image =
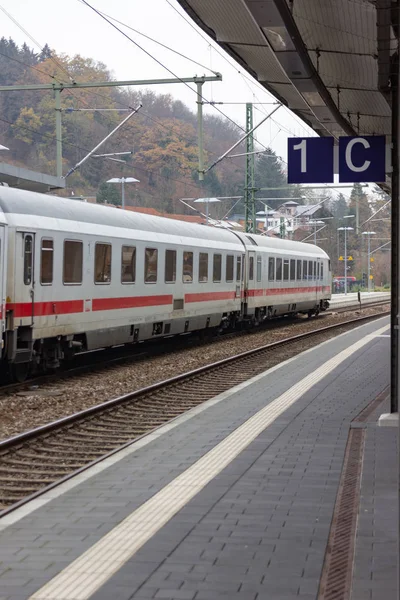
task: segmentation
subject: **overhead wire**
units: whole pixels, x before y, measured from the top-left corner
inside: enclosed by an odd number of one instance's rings
[[[182,136],[182,134],[170,126],[166,126],[161,120],[156,117],[154,117],[144,111],[140,111],[137,115],[143,118],[147,118],[177,136],[180,141],[184,140],[189,142],[189,139]],[[30,65],[18,59],[11,57],[6,54],[0,52],[1,55],[26,67],[34,70],[53,79],[59,83],[63,84],[57,77],[38,68],[34,65]],[[125,110],[130,110],[131,108],[129,104],[122,102],[116,98],[113,98],[113,101],[124,107]],[[72,95],[75,99],[77,101],[86,106],[89,104],[85,100],[74,95],[71,90]],[[91,89],[89,93],[98,96],[107,100],[111,98],[100,93],[95,92]],[[216,152],[208,151],[209,154],[217,156]],[[99,109],[93,108],[94,111],[100,114]],[[244,168],[238,165],[238,168],[244,172]],[[77,145],[75,145],[77,149],[81,148]],[[39,135],[43,135],[38,132],[35,132]]]
[[[237,68],[235,64],[223,54],[217,45],[215,45],[214,40],[212,40],[214,49],[227,64],[229,64],[236,72],[253,85],[257,87],[264,93],[276,100],[276,98],[257,81],[246,73]],[[210,41],[184,16],[169,0],[165,0],[168,5],[201,37],[207,44],[210,44]],[[307,124],[303,122],[299,116],[292,112],[291,112],[289,108],[282,103],[282,108],[288,112],[289,112],[290,116],[296,119],[305,131],[307,131]]]
[[[135,165],[135,170],[143,171],[143,172],[160,177],[169,181],[171,180],[176,182],[181,183],[198,191],[198,187],[194,184],[181,179],[166,176],[151,170]],[[54,135],[37,132],[37,131],[27,126],[23,125],[17,125],[6,119],[0,117],[0,121],[6,123],[19,129],[23,129],[31,132],[40,137],[50,139],[53,141],[57,141],[58,138]],[[89,150],[79,145],[75,144],[71,142],[65,141],[64,144],[69,146],[80,150],[87,153]]]
[[[0,5],[0,9],[19,29],[43,52],[44,47],[42,47],[40,43],[20,24],[17,20]],[[59,68],[65,72],[71,81],[73,81],[73,79],[63,65],[56,59],[52,56],[50,51],[50,58]]]
[[[185,59],[217,75],[218,73],[211,68],[204,65],[186,55],[185,55],[161,42],[136,29],[104,12],[99,10],[99,14],[103,15],[112,21],[113,21],[149,40]],[[82,0],[78,0],[83,4]]]
[[[131,38],[128,34],[123,31],[112,22],[103,14],[99,10],[94,7],[86,0],[78,0],[83,3],[122,35],[128,39],[132,43],[141,50],[163,68],[167,71],[175,78],[180,81],[194,93],[197,95],[197,91],[193,89],[190,85],[177,75],[170,69],[137,42]],[[211,104],[217,112],[218,112],[233,124],[240,129],[245,132],[244,128],[238,124],[221,110],[214,104]],[[201,94],[202,101],[209,102],[207,98],[206,98]],[[265,148],[264,144],[260,144]]]
[[[181,54],[134,29],[128,25],[112,17],[100,12],[84,0],[79,1],[93,10],[108,22],[113,27],[157,62],[179,80],[196,93],[187,83],[183,81],[164,65],[132,39],[107,19],[111,19],[122,25],[174,52],[208,70],[216,72],[200,63],[182,55]],[[0,5],[0,8],[39,49],[43,52],[43,48],[39,42],[11,15]],[[8,58],[35,70],[62,84],[63,82],[59,80],[56,76],[39,69],[34,65],[30,65],[7,55],[3,55]],[[50,58],[58,68],[65,72],[68,77],[71,81],[75,81],[64,65],[53,56],[50,55]],[[227,115],[222,111],[214,106],[219,113],[233,123],[237,127],[245,131],[241,126],[236,123]],[[80,103],[88,106],[87,102],[81,98],[79,98],[70,90],[71,95]],[[91,90],[90,93],[109,100],[109,97]],[[158,119],[156,119],[147,114],[146,116],[155,122],[159,122],[163,127],[167,127]],[[115,98],[116,102],[122,106],[131,107]],[[47,137],[51,137],[32,130],[30,130],[40,136]],[[261,143],[259,144],[267,150],[267,147]],[[85,150],[76,145],[75,143],[75,148]],[[238,166],[241,170],[245,171],[245,168]],[[210,151],[210,154],[216,155],[216,153]],[[181,141],[183,138],[179,134]],[[209,101],[203,97],[206,102]],[[8,121],[1,119],[5,122]]]
[[[43,47],[17,20],[0,6],[3,11],[28,37],[41,51],[43,51]],[[63,83],[56,76],[39,69],[33,65],[30,65],[18,59],[15,59],[4,54],[2,55],[6,57],[34,70],[36,70],[61,84]],[[66,73],[71,81],[75,81],[68,71],[58,60],[53,57],[50,57],[53,62]],[[157,41],[136,30],[116,19],[107,15],[104,16],[114,20],[119,23],[147,38],[158,43]],[[89,106],[87,102],[81,98],[77,97],[71,89],[70,91],[71,95],[79,102],[85,106]],[[102,94],[91,89],[89,93],[105,99],[109,101],[109,97]],[[113,100],[122,106],[131,109],[131,106],[115,98]],[[164,127],[166,126],[159,120],[146,115],[155,122],[159,122]],[[199,63],[195,63],[204,68],[213,71],[207,67]],[[160,43],[158,44],[169,49],[175,52],[175,51]],[[179,133],[178,135],[180,140],[184,139]],[[209,151],[210,154],[216,155],[216,153]],[[146,114],[139,113],[140,117]],[[81,0],[80,0],[81,4],[86,4]],[[94,110],[100,114],[100,112],[95,109]],[[85,89],[81,91],[85,93]],[[187,57],[189,60],[193,60]],[[240,168],[244,170],[241,166]]]
[[[2,52],[0,52],[0,56],[2,56],[10,60],[32,69],[38,72],[55,80],[59,83],[63,82],[59,82],[55,76],[48,73],[40,69],[35,65],[30,65],[14,57],[8,55]]]

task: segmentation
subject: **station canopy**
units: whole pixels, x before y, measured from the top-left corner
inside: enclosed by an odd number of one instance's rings
[[[177,0],[195,22],[270,92],[322,136],[391,135],[390,69],[396,49],[396,34],[391,24],[391,0]]]

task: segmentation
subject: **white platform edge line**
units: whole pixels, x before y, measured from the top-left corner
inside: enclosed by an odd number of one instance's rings
[[[125,458],[133,453],[138,451],[167,433],[209,408],[251,385],[281,368],[285,367],[293,361],[300,357],[316,350],[331,342],[331,338],[291,358],[244,382],[222,393],[179,416],[169,423],[165,424],[138,440],[133,442],[127,447],[81,473],[53,489],[34,499],[25,505],[0,519],[0,532],[55,499]],[[371,322],[342,333],[333,339],[337,340],[353,332],[357,332],[364,327],[371,325]],[[388,317],[384,316],[373,322],[377,323]],[[374,337],[378,337],[373,333],[368,335]]]
[[[96,543],[40,589],[31,596],[30,600],[87,600],[103,585],[150,539],[178,512],[245,449],[260,433],[318,382],[373,339],[387,329],[386,325],[374,333],[367,335],[339,353],[256,413],[212,449],[133,512]],[[179,496],[175,491],[179,486]],[[98,577],[91,577],[96,573]]]

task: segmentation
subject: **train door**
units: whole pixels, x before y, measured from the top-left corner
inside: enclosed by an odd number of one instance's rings
[[[244,302],[245,294],[244,277],[245,259],[245,255],[241,254],[236,257],[236,290],[235,297],[241,299],[241,313],[244,314]]]
[[[255,251],[249,251],[247,255],[248,256],[247,261],[247,271],[246,275],[247,285],[247,296],[254,296],[255,284],[255,267],[256,255]]]
[[[318,257],[314,263],[314,283],[313,281],[315,288],[315,300],[316,306],[318,306],[320,301],[321,295],[321,282],[320,278],[321,270],[320,272],[321,266],[321,262],[319,258]]]
[[[31,232],[17,232],[16,241],[16,268],[15,273],[22,273],[22,281],[17,279],[15,282],[15,302],[18,308],[16,316],[24,319],[23,325],[31,327],[34,323],[34,288],[35,284],[34,275],[34,262],[35,234]]]

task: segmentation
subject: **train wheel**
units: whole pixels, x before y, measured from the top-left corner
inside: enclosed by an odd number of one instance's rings
[[[12,363],[10,366],[10,377],[13,382],[20,383],[24,382],[27,378],[29,374],[30,368],[30,363]]]

